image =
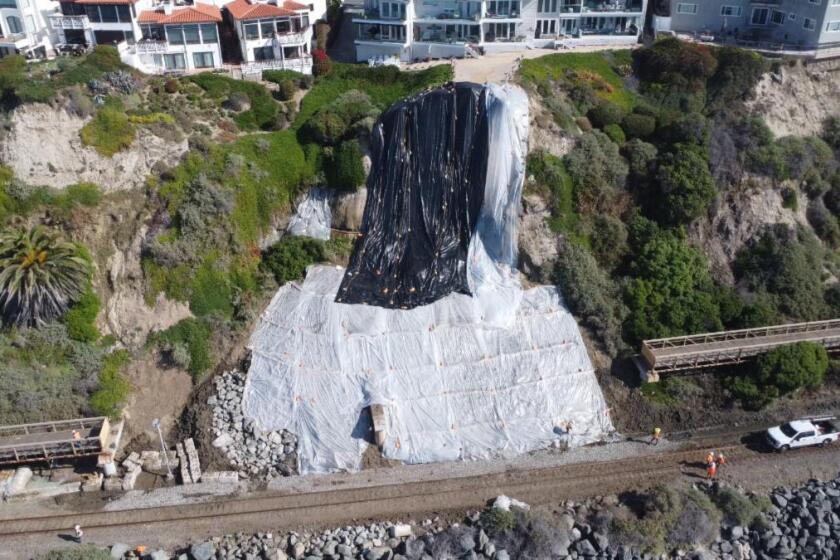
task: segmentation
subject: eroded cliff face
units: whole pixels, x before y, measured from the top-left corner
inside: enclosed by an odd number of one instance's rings
[[[834,60],[807,64],[781,65],[778,73],[766,73],[755,89],[755,98],[747,104],[763,117],[769,127],[777,137],[792,135],[797,136],[812,136],[819,135],[826,117],[840,114],[840,60]]]
[[[129,149],[119,152],[110,158],[102,156],[92,148],[84,145],[78,133],[87,121],[60,108],[44,104],[31,104],[17,108],[9,115],[8,128],[0,142],[0,161],[12,169],[16,177],[27,184],[60,188],[80,182],[91,182],[97,184],[104,192],[141,187],[156,164],[160,162],[169,166],[175,165],[188,148],[187,139],[175,142],[158,137],[139,127],[134,141]]]

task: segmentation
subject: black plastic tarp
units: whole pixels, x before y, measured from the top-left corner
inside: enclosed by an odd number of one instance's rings
[[[486,93],[481,85],[461,83],[445,86],[407,99],[391,107],[381,116],[374,129],[371,141],[372,168],[367,181],[368,194],[361,232],[336,298],[340,303],[365,303],[391,308],[411,308],[430,303],[452,292],[469,293],[467,279],[467,258],[470,242],[483,201],[489,140],[485,107]]]

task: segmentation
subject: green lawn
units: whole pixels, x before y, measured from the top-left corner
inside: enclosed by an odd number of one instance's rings
[[[629,55],[630,50],[587,53],[564,53],[552,54],[535,59],[523,60],[518,74],[523,82],[538,85],[553,81],[561,81],[573,86],[576,82],[590,85],[602,99],[615,103],[628,111],[637,103],[636,95],[626,87],[616,68],[630,63]]]

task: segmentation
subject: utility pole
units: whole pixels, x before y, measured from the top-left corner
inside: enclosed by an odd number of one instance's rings
[[[153,420],[152,425],[157,431],[159,436],[162,451],[168,474],[167,475],[167,480],[172,480],[174,476],[171,469],[167,451],[166,447],[162,433],[160,424],[160,420],[156,418]]]

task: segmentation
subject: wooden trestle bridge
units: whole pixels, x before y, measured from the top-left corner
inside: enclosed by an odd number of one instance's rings
[[[647,381],[657,381],[662,373],[692,370],[744,362],[779,346],[806,341],[821,344],[829,351],[840,350],[840,319],[753,328],[657,339],[643,341],[641,353],[645,363],[640,366]]]

